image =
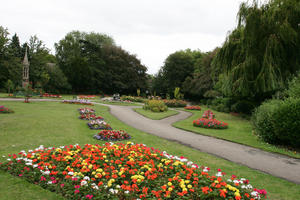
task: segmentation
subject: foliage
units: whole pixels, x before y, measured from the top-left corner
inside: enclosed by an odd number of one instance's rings
[[[148,100],[143,107],[143,109],[147,110],[151,110],[153,112],[165,112],[169,109],[168,108],[163,101],[159,100]]]
[[[285,100],[276,100],[268,101],[264,103],[259,107],[255,111],[252,118],[253,127],[257,135],[261,137],[265,141],[269,143],[283,145],[292,147],[299,148],[300,144],[299,128],[300,110],[299,112],[300,104],[300,99],[289,98]]]
[[[165,94],[167,93],[172,94],[176,87],[178,87],[182,88],[182,85],[185,79],[189,76],[191,76],[194,71],[195,67],[194,66],[196,61],[200,59],[201,59],[202,53],[199,51],[192,51],[189,49],[182,51],[175,51],[177,52],[171,54],[166,58],[165,63],[156,75],[153,82],[153,90],[158,91],[156,92],[160,95]]]
[[[246,100],[239,100],[231,106],[231,111],[239,113],[250,114],[251,114],[253,110],[256,106],[256,104],[250,101]]]
[[[193,125],[196,127],[207,128],[220,129],[224,129],[228,128],[228,124],[224,122],[214,119],[211,119],[201,118],[197,120],[195,120],[193,121]]]
[[[286,91],[285,93],[290,97],[295,98],[300,98],[300,73],[298,73],[297,76],[294,77],[289,83],[289,87]]]
[[[22,177],[47,189],[60,193],[69,199],[91,199],[94,197],[101,199],[134,199],[138,198],[145,199],[152,199],[156,198],[167,199],[185,198],[192,199],[199,197],[202,199],[225,199],[230,198],[250,200],[252,198],[265,198],[266,191],[255,189],[249,184],[249,180],[243,179],[237,179],[234,175],[231,180],[227,180],[223,177],[223,173],[220,169],[217,174],[210,175],[209,168],[207,167],[200,168],[195,164],[184,157],[173,156],[154,148],[150,148],[143,144],[135,144],[128,142],[127,144],[119,143],[120,144],[107,143],[103,145],[96,144],[96,145],[87,144],[83,146],[75,145],[63,146],[59,148],[46,148],[42,146],[32,151],[24,151],[17,155],[10,155],[11,160],[1,165],[1,168],[16,176]],[[104,133],[108,133],[112,131],[101,131]],[[51,165],[50,169],[47,167]]]
[[[6,83],[6,86],[8,93],[12,93],[11,92],[14,88],[14,84],[13,83],[9,78]]]
[[[169,99],[164,99],[163,102],[169,107],[185,107],[187,104],[187,102],[183,100],[178,100],[174,99],[168,100]]]
[[[89,91],[89,93],[98,93],[101,91],[108,94],[119,93],[135,93],[138,88],[145,89],[147,80],[146,73],[147,68],[141,64],[141,63],[137,58],[121,48],[115,45],[113,39],[109,36],[104,34],[79,32],[80,31],[74,31],[69,33],[61,40],[55,44],[56,52],[56,56],[58,64],[66,76],[72,87],[73,92],[82,93]]]
[[[174,98],[178,100],[183,99],[183,95],[184,94],[180,93],[180,88],[178,87],[177,86],[174,90]]]
[[[138,87],[137,91],[137,95],[139,98],[141,91]]]
[[[14,113],[14,111],[2,105],[0,105],[0,114],[3,113]]]
[[[236,29],[232,31],[219,51],[214,61],[215,68],[222,72],[222,84],[220,84],[222,93],[228,96],[233,96],[247,98],[253,98],[254,101],[261,102],[265,99],[270,97],[277,91],[285,88],[288,79],[300,69],[300,58],[298,53],[300,48],[300,31],[299,27],[300,9],[298,0],[273,0],[261,5],[255,0],[252,4],[244,3],[241,4],[238,16],[238,25]]]

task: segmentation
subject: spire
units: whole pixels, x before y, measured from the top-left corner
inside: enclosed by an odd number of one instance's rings
[[[29,63],[27,53],[27,48],[26,46],[25,57],[24,55],[23,65],[29,65]]]

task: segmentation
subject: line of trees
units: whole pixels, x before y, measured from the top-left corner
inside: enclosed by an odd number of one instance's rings
[[[139,89],[145,91],[148,86],[148,77],[146,73],[147,69],[136,57],[115,44],[114,40],[109,36],[104,34],[73,31],[69,33],[61,40],[55,44],[56,55],[52,55],[49,49],[45,47],[43,42],[35,36],[30,37],[29,41],[21,45],[17,34],[13,35],[10,39],[8,30],[0,26],[0,91],[12,91],[21,90],[22,74],[23,68],[21,64],[27,47],[28,51],[28,57],[30,64],[30,82],[33,88],[38,88],[50,93],[75,93],[98,94],[100,93],[111,94],[118,92],[124,94],[133,94]]]
[[[248,112],[254,107],[258,105],[266,99],[270,98],[275,95],[281,96],[283,91],[287,88],[289,80],[291,80],[300,69],[300,4],[299,0],[271,0],[264,4],[259,4],[257,0],[250,3],[242,3],[237,16],[238,20],[237,26],[227,37],[222,47],[216,49],[210,52],[193,51],[189,50],[182,51],[178,51],[168,56],[160,70],[155,76],[153,82],[153,89],[159,93],[167,93],[171,95],[175,87],[180,87],[184,93],[185,97],[196,100],[200,100],[212,104],[223,104],[219,107],[221,111],[241,111]]]

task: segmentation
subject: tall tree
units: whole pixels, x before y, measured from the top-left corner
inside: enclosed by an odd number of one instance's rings
[[[261,101],[266,98],[271,96],[273,93],[286,87],[287,80],[300,69],[300,27],[299,23],[300,15],[300,0],[272,0],[267,3],[261,5],[255,0],[252,4],[242,3],[238,15],[238,26],[227,38],[223,46],[217,55],[215,62],[216,67],[222,71],[222,91],[225,95],[243,98],[253,98],[257,101]]]

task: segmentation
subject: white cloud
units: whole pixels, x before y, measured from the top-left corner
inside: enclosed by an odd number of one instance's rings
[[[73,30],[90,31],[105,33],[112,36],[118,44],[133,54],[136,54],[148,68],[151,74],[156,73],[163,64],[164,59],[170,54],[177,50],[189,48],[194,49],[199,49],[203,51],[209,51],[222,44],[228,32],[234,28],[236,23],[236,16],[241,0],[228,0],[224,1],[220,0],[190,0],[186,1],[182,0],[112,0],[108,1],[100,0],[90,0],[86,1],[80,0],[12,0],[5,2],[5,5],[0,7],[0,25],[8,28],[11,34],[17,33],[22,42],[28,41],[30,36],[36,34],[39,38],[45,42],[47,47],[53,50],[53,45],[65,36],[65,34]]]

